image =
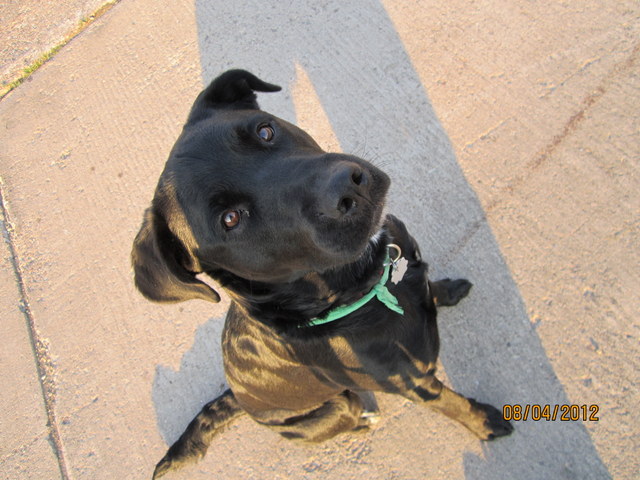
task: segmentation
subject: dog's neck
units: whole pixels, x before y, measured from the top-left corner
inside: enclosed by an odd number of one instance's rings
[[[244,279],[226,271],[209,272],[229,294],[235,303],[251,317],[275,328],[284,330],[295,329],[300,326],[338,306],[352,303],[370,290],[379,278],[387,252],[388,233],[382,228],[370,240],[360,256],[356,261],[322,272],[311,272],[292,282],[284,284],[271,284]]]

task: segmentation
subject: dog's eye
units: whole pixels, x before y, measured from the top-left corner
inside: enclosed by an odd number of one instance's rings
[[[225,212],[222,217],[222,221],[226,229],[232,229],[236,227],[240,222],[241,215],[239,211],[235,210],[230,210]]]
[[[273,138],[275,133],[273,128],[269,125],[263,125],[265,124],[258,126],[257,133],[260,139],[266,142],[270,142]]]

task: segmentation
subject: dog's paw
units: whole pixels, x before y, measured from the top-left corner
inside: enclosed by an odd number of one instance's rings
[[[152,480],[156,480],[171,471],[181,469],[186,465],[194,463],[203,458],[207,450],[207,446],[201,442],[193,441],[187,441],[190,439],[185,439],[184,435],[179,440],[170,447],[164,457],[158,463],[155,468],[153,475]]]
[[[365,427],[371,427],[378,423],[381,417],[380,411],[378,405],[377,400],[374,393],[370,391],[361,391],[356,394],[360,398],[363,407],[359,419],[358,428]]]
[[[467,296],[472,287],[472,283],[465,279],[452,280],[448,278],[431,283],[431,287],[434,300],[437,306],[453,306],[460,302],[463,298]]]
[[[363,432],[368,432],[377,425],[381,418],[380,411],[367,411],[363,411],[358,419],[358,423],[352,431],[360,433]]]
[[[156,480],[163,476],[175,468],[172,464],[173,463],[169,455],[165,455],[156,466],[152,476],[152,480]]]
[[[510,422],[504,419],[502,413],[497,409],[491,405],[477,402],[474,401],[474,406],[482,410],[486,417],[484,424],[484,431],[478,435],[482,440],[489,441],[505,436],[510,435],[514,429]]]
[[[381,420],[381,415],[379,411],[363,411],[360,417],[359,427],[371,427],[377,424]]]

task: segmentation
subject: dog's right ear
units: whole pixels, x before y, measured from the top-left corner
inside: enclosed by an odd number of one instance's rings
[[[134,274],[135,285],[146,298],[153,301],[166,303],[179,302],[197,298],[216,303],[220,301],[218,293],[195,276],[199,269],[199,264],[183,244],[171,231],[165,221],[150,208],[146,211],[142,226],[134,241],[131,257]],[[188,270],[185,265],[192,267]]]
[[[265,82],[249,72],[244,70],[236,69],[227,71],[212,81],[208,87],[199,95],[194,103],[189,117],[189,121],[198,120],[209,109],[214,108],[259,109],[256,99],[255,91],[266,92],[273,92],[280,91],[282,87]]]

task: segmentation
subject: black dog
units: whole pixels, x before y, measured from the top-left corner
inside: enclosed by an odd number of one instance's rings
[[[195,275],[204,272],[221,284],[233,300],[226,321],[222,344],[225,370],[230,389],[204,407],[156,467],[154,478],[204,455],[213,436],[243,412],[287,438],[318,443],[346,431],[367,427],[377,415],[375,404],[364,407],[370,391],[392,392],[429,406],[462,423],[483,441],[510,434],[513,428],[494,407],[463,397],[443,385],[434,375],[439,346],[435,306],[455,305],[472,287],[467,280],[430,282],[416,242],[399,219],[382,213],[389,182],[387,175],[366,161],[350,155],[326,153],[304,131],[259,109],[254,91],[273,92],[281,89],[245,71],[232,69],[216,79],[197,97],[182,133],[172,151],[132,250],[136,286],[147,298],[160,302],[177,302],[197,298],[218,303],[219,295]]]

